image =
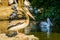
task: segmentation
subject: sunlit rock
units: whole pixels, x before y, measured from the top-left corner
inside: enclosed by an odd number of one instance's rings
[[[33,35],[27,35],[20,33],[18,34],[14,37],[9,37],[4,34],[0,34],[0,40],[40,40],[38,38]]]

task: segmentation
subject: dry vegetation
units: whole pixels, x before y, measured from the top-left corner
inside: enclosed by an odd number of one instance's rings
[[[9,22],[7,21],[0,21],[0,33],[5,33],[7,29]]]

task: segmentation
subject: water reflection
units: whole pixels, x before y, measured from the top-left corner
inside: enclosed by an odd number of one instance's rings
[[[46,21],[41,21],[40,25],[41,29],[42,32],[46,32],[47,33],[47,37],[48,39],[51,31],[50,29],[52,29],[49,27],[53,25],[48,17]]]

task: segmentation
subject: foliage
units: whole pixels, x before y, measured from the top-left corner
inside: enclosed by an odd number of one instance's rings
[[[60,18],[60,10],[59,12],[60,8],[60,5],[59,7],[60,2],[56,0],[30,0],[31,4],[33,7],[34,8],[35,6],[38,10],[39,9],[43,8],[43,12],[39,13],[39,11],[36,15],[35,13],[33,14],[35,17],[37,22],[38,21],[41,19],[46,19],[44,18],[49,17],[54,25],[55,27],[52,28],[56,31],[57,31],[60,30],[59,27],[60,29],[60,27],[57,26],[60,26],[60,20],[59,22]],[[56,28],[57,28],[57,29],[56,30]],[[60,32],[60,31],[59,31],[59,32]]]
[[[57,15],[59,15],[57,5],[58,7],[57,2],[56,0],[30,0],[31,4],[33,7],[33,8],[36,7],[38,9],[43,8],[43,12],[42,13],[32,14],[35,15],[36,19],[40,20],[40,18],[44,18],[48,16],[49,17],[51,18],[54,17],[54,19],[58,19],[60,16]]]

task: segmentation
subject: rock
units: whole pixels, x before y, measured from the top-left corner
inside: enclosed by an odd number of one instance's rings
[[[4,34],[0,34],[0,40],[40,40],[38,38],[33,35],[27,35],[20,33],[18,34],[17,35],[13,37],[9,37]]]
[[[13,37],[17,35],[17,32],[15,31],[9,31],[9,29],[6,33],[6,36],[11,37]]]

